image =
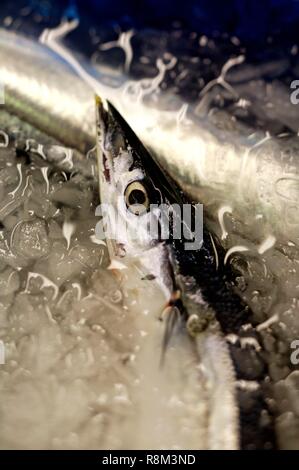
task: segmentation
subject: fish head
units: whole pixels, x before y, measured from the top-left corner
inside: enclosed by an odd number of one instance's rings
[[[163,204],[164,209],[179,197],[179,191],[174,195],[174,186],[146,149],[127,123],[112,105],[97,98],[97,148],[101,202],[105,207],[105,213],[107,221],[106,227],[108,235],[110,256],[115,257],[128,258],[140,255],[162,243],[161,236],[161,205]]]

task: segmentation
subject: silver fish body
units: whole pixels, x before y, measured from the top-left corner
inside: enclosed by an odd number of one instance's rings
[[[1,29],[0,36],[0,49],[1,67],[0,76],[1,84],[4,88],[5,110],[17,115],[21,118],[57,139],[61,142],[85,154],[94,144],[94,129],[93,96],[89,88],[74,74],[72,70],[48,49],[31,40]]]

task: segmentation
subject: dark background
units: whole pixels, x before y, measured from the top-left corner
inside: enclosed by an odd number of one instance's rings
[[[109,26],[117,24],[123,28],[152,28],[165,30],[177,27],[214,36],[226,34],[239,37],[244,44],[269,41],[269,36],[280,38],[281,41],[297,43],[299,34],[299,0],[39,0],[18,0],[12,1],[2,0],[0,9],[2,18],[6,15],[13,15],[22,8],[30,7],[41,23],[52,24],[57,24],[57,18],[63,16],[85,18],[92,18],[96,23]]]

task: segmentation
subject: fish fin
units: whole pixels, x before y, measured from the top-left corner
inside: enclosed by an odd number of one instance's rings
[[[167,348],[170,342],[170,340],[173,335],[174,331],[180,320],[181,316],[179,309],[175,306],[169,306],[163,311],[162,318],[166,316],[166,322],[162,343],[162,349],[160,361],[160,367],[162,367],[164,363]]]

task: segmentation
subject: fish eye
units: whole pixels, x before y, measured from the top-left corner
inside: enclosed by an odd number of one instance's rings
[[[125,200],[127,208],[135,215],[141,215],[149,209],[149,200],[146,188],[144,186],[140,181],[131,182],[127,187],[125,191]]]

